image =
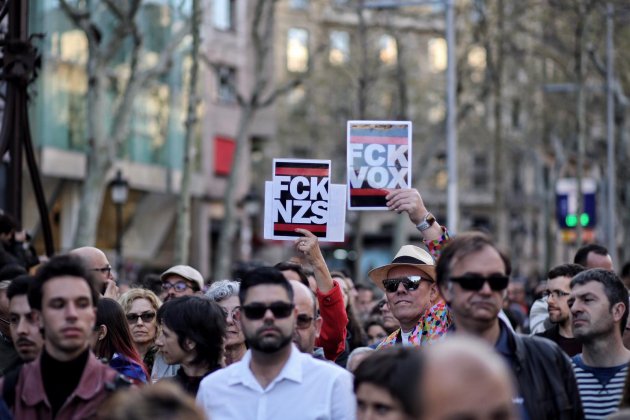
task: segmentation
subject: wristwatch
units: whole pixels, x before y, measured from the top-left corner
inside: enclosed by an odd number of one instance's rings
[[[417,225],[416,226],[417,229],[421,232],[422,232],[430,228],[436,221],[436,219],[432,213],[428,212],[424,217],[423,221]]]

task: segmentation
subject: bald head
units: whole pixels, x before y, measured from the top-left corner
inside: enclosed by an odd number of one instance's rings
[[[69,254],[78,257],[89,270],[96,273],[96,277],[101,283],[98,289],[104,291],[106,282],[113,279],[111,270],[111,266],[104,252],[97,248],[93,247],[81,247],[70,251]]]
[[[450,418],[462,418],[479,420],[499,418],[504,419],[517,419],[513,401],[514,387],[511,375],[504,361],[492,348],[482,341],[473,338],[451,337],[428,348],[426,352],[426,370],[422,375],[422,397],[425,419],[438,420]]]
[[[321,327],[321,319],[317,313],[317,302],[314,293],[306,286],[300,282],[292,279],[290,282],[294,292],[294,302],[297,313],[296,327],[294,331],[293,341],[302,352],[312,354],[314,350],[315,341],[319,334]]]

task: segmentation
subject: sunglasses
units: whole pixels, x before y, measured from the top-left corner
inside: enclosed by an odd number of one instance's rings
[[[268,305],[261,303],[252,303],[247,305],[241,306],[241,310],[245,317],[252,320],[262,319],[267,311],[270,310],[275,318],[285,318],[291,315],[294,307],[292,303],[277,301],[279,302],[274,302]]]
[[[391,278],[383,280],[383,286],[386,292],[393,293],[397,291],[401,282],[406,290],[410,291],[418,289],[419,286],[422,280],[433,282],[433,281],[427,278],[423,278],[422,276],[404,276],[406,277],[395,278]]]
[[[144,324],[152,321],[155,318],[156,314],[155,312],[143,312],[145,313],[138,314],[132,313],[126,314],[126,318],[128,322],[128,323],[133,324],[137,323],[140,318]]]
[[[309,316],[305,314],[300,314],[297,316],[296,327],[298,329],[306,329],[310,327],[314,319],[312,316]]]
[[[173,284],[168,282],[163,282],[161,286],[163,291],[168,291],[172,288],[177,292],[182,292],[184,291],[188,288],[193,289],[192,287],[185,282],[181,281]]]
[[[468,291],[478,291],[482,289],[483,285],[487,282],[490,287],[493,291],[501,291],[508,287],[509,277],[501,274],[493,274],[487,277],[474,273],[470,273],[457,277],[451,277],[450,281],[454,282],[460,285],[461,288]]]

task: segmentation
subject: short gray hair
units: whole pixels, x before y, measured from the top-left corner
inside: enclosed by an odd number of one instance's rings
[[[206,296],[211,300],[217,302],[227,299],[233,296],[238,296],[240,288],[240,283],[236,281],[230,280],[222,280],[212,283],[210,287],[206,293]]]

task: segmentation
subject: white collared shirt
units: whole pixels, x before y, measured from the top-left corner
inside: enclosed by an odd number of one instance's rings
[[[334,364],[315,359],[310,355],[302,353],[291,343],[292,348],[290,356],[280,373],[264,390],[250,370],[251,350],[248,350],[241,361],[213,373],[202,380],[197,396],[197,404],[202,407],[208,417],[213,420],[232,419],[260,420],[321,419],[355,419],[356,411],[356,400],[353,392],[352,375],[347,371]]]

